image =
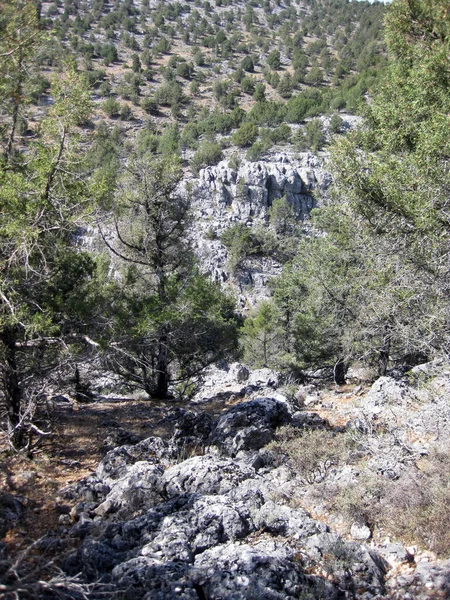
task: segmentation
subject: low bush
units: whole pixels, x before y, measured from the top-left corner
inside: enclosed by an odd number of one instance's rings
[[[287,459],[288,466],[307,484],[312,484],[324,481],[332,468],[349,461],[354,442],[349,434],[341,433],[337,434],[331,431],[323,430],[309,430],[303,431],[289,426],[279,429],[275,440],[269,444],[268,449],[275,453],[280,458]]]

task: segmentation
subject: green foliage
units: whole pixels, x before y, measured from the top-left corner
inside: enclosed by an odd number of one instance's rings
[[[10,161],[9,168],[0,170],[0,203],[2,207],[2,217],[0,221],[0,360],[2,404],[6,411],[10,442],[16,449],[27,444],[26,433],[33,415],[32,395],[41,389],[43,379],[58,363],[63,352],[68,352],[92,326],[89,315],[93,313],[93,283],[95,268],[94,260],[72,245],[77,223],[82,212],[88,208],[94,189],[87,187],[80,142],[74,132],[77,125],[86,121],[90,104],[83,80],[71,69],[55,80],[51,91],[55,100],[47,119],[40,121],[40,135],[27,149],[27,162],[22,164]]]
[[[169,392],[169,385],[197,376],[205,366],[226,355],[236,347],[237,322],[233,311],[235,303],[223,293],[218,286],[197,272],[186,232],[189,215],[189,202],[175,193],[182,174],[181,165],[175,157],[154,158],[146,156],[133,158],[122,176],[118,193],[116,222],[120,235],[114,245],[108,244],[113,253],[121,259],[127,271],[118,301],[112,308],[115,326],[113,333],[115,344],[110,348],[109,361],[116,371],[151,395],[165,399]]]
[[[293,82],[292,78],[289,73],[285,73],[281,78],[277,86],[277,89],[280,95],[284,98],[290,98],[292,94],[293,88]]]
[[[280,280],[274,283],[274,299],[277,309],[284,317],[288,334],[292,340],[292,351],[298,364],[325,364],[341,357],[362,359],[378,364],[379,372],[384,373],[390,364],[402,363],[406,356],[448,352],[449,342],[446,325],[450,306],[445,296],[449,285],[447,243],[449,224],[446,211],[448,174],[445,168],[448,152],[449,77],[448,38],[426,34],[441,15],[439,4],[422,12],[418,5],[399,0],[390,7],[387,24],[389,40],[393,53],[386,82],[366,111],[368,127],[338,141],[332,151],[332,165],[335,184],[330,201],[313,215],[313,224],[323,235],[301,240],[297,255]],[[314,120],[305,125],[306,135],[315,136]],[[293,294],[297,298],[296,306],[292,302]]]
[[[267,59],[267,63],[270,67],[270,68],[274,70],[278,70],[279,69],[281,65],[280,58],[280,54],[279,50],[274,50],[268,55]]]
[[[216,165],[223,157],[222,150],[220,146],[216,143],[204,140],[197,151],[191,161],[191,166],[193,173],[197,175],[199,173],[200,169],[210,165]]]
[[[254,90],[253,97],[256,102],[263,102],[266,100],[265,91],[265,85],[262,83],[257,83],[255,86]]]
[[[157,114],[158,110],[157,107],[157,103],[155,99],[153,98],[147,97],[142,100],[141,105],[141,106],[148,114],[153,115]]]
[[[172,107],[178,105],[184,101],[184,95],[181,86],[175,81],[167,82],[158,88],[155,94],[155,100],[159,105]]]
[[[287,459],[289,467],[307,484],[319,483],[325,480],[331,469],[341,464],[348,464],[350,451],[354,445],[352,438],[347,434],[335,434],[334,432],[321,430],[300,431],[292,427],[283,427],[278,430],[275,441],[269,444],[268,449],[279,457],[280,462]]]
[[[291,123],[302,123],[306,117],[318,115],[321,111],[321,106],[323,102],[323,96],[319,90],[310,90],[294,95],[287,103],[287,109],[286,120]]]
[[[333,114],[330,120],[330,131],[333,133],[338,134],[343,132],[344,130],[344,121],[339,115],[335,114]]]
[[[23,116],[23,110],[31,101],[31,97],[28,92],[31,84],[36,50],[42,42],[43,35],[40,29],[36,7],[33,3],[22,0],[13,0],[9,2],[0,2],[0,106],[6,117],[0,127],[0,131],[5,140],[4,151],[8,160],[14,151],[16,128],[19,121]]]
[[[258,128],[254,123],[250,122],[244,122],[240,127],[232,136],[233,143],[241,147],[248,147],[252,145],[256,140],[258,135]]]
[[[253,73],[255,68],[255,64],[254,60],[252,56],[248,55],[243,59],[241,63],[241,67],[243,70],[248,72]]]
[[[247,317],[244,323],[241,336],[244,348],[244,357],[247,363],[255,367],[261,367],[278,368],[280,365],[280,355],[282,351],[283,330],[280,326],[279,316],[275,307],[270,301],[265,301],[260,303],[256,311]]]
[[[112,118],[116,118],[120,115],[121,105],[115,98],[111,97],[106,100],[105,100],[102,105],[102,106],[103,111],[110,117]]]
[[[295,140],[297,147],[301,150],[312,150],[313,152],[317,152],[322,149],[325,143],[326,139],[323,127],[323,122],[319,119],[312,119],[306,123],[303,129],[298,131]]]
[[[263,255],[271,255],[274,249],[275,244],[275,240],[268,230],[264,227],[251,229],[247,227],[241,222],[231,226],[223,232],[221,239],[222,243],[226,246],[229,251],[229,264],[230,268],[233,272],[237,272],[245,266],[246,261],[250,256]]]

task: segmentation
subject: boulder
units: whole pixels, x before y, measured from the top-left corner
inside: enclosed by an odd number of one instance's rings
[[[162,481],[165,494],[171,496],[188,493],[207,494],[225,494],[246,479],[254,479],[257,475],[253,468],[241,465],[228,458],[207,455],[193,457],[179,464],[174,465],[166,470],[163,476]]]
[[[266,397],[252,400],[236,405],[220,417],[216,427],[212,433],[209,442],[213,446],[217,448],[220,454],[233,457],[241,450],[258,450],[271,441],[277,428],[283,425],[287,425],[291,420],[290,408],[286,402]]]
[[[121,477],[114,482],[110,492],[104,501],[94,510],[95,514],[102,516],[108,513],[115,512],[121,509],[121,516],[132,515],[138,510],[144,507],[151,507],[162,501],[163,479],[163,470],[162,466],[143,461],[138,461],[128,467]]]
[[[201,586],[205,597],[211,600],[293,600],[308,588],[307,578],[304,573],[300,562],[295,557],[295,553],[284,544],[271,539],[258,541],[254,544],[238,544],[233,542],[218,546],[199,555],[195,560],[195,577],[197,584]]]
[[[166,464],[177,455],[177,448],[162,439],[158,437],[150,437],[137,444],[120,446],[108,452],[99,464],[96,470],[97,477],[105,483],[109,484],[119,479],[125,475],[129,466],[139,461],[146,461],[158,464],[162,461]]]

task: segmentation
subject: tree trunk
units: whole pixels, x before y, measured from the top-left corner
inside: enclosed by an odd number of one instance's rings
[[[6,150],[6,160],[9,161],[13,152],[14,139],[19,117],[19,110],[22,102],[23,90],[23,85],[22,81],[23,75],[23,64],[22,49],[19,47],[19,56],[17,70],[17,81],[13,99],[14,105],[12,115],[12,122],[10,132],[8,138]]]
[[[168,347],[167,346],[167,334],[164,330],[159,338],[158,347],[156,382],[156,386],[154,394],[155,397],[163,399],[168,397],[169,379],[170,381],[169,372]]]
[[[382,342],[381,347],[379,352],[378,367],[378,372],[380,376],[384,376],[386,373],[388,365],[390,354],[391,343],[392,333],[392,327],[390,324],[386,324],[384,328]]]
[[[0,370],[1,384],[4,397],[8,429],[10,433],[11,437],[10,441],[15,448],[20,448],[23,444],[23,431],[19,428],[20,422],[22,398],[22,392],[19,380],[16,356],[16,336],[13,328],[6,328],[0,332],[0,353],[1,357]]]

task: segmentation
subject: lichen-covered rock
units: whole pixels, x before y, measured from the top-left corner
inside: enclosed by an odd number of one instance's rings
[[[323,533],[327,531],[327,527],[313,520],[307,512],[303,510],[295,510],[287,506],[278,504],[272,501],[267,501],[259,510],[254,520],[257,528],[278,536],[291,537],[297,540],[309,537],[319,533]]]
[[[123,509],[121,511],[122,517],[132,514],[143,507],[151,507],[162,501],[162,495],[163,485],[162,481],[164,472],[162,467],[145,461],[138,461],[128,467],[122,476],[116,480],[105,500],[95,509],[95,513],[100,516]]]
[[[202,496],[198,498],[194,496],[184,509],[167,516],[161,522],[156,534],[141,550],[142,555],[161,560],[183,560],[187,562],[193,562],[194,556],[210,548],[231,540],[241,539],[256,529],[251,520],[249,510],[243,503],[236,502],[225,496]]]
[[[10,494],[0,494],[0,536],[4,536],[7,531],[18,523],[24,514],[25,508],[21,501],[16,497]]]
[[[414,391],[409,387],[405,381],[399,381],[390,377],[385,376],[378,379],[374,382],[369,392],[361,402],[362,408],[374,414],[378,414],[383,411],[383,407],[391,405],[405,405],[414,400]]]
[[[148,600],[172,600],[176,599],[187,600],[198,600],[199,596],[196,591],[190,573],[190,566],[182,561],[163,562],[153,558],[140,556],[126,561],[116,566],[112,572],[112,579],[118,589],[127,590],[128,597],[139,600],[145,597]]]
[[[126,474],[129,466],[139,461],[147,461],[158,465],[161,461],[166,464],[177,455],[177,448],[159,437],[150,437],[134,445],[130,445],[120,446],[108,452],[99,464],[96,470],[97,477],[108,485],[119,479]]]
[[[232,408],[220,418],[215,429],[211,435],[210,444],[216,447],[221,454],[233,457],[241,450],[259,450],[273,439],[275,431],[278,427],[290,423],[291,419],[290,408],[287,403],[273,398],[258,398],[241,404]]]
[[[208,455],[193,457],[179,464],[174,465],[165,471],[163,478],[164,491],[168,496],[172,496],[186,493],[217,494],[225,494],[245,480],[255,478],[257,474],[253,468],[239,464],[228,458],[223,458]]]
[[[210,415],[204,412],[196,413],[196,412],[177,407],[171,410],[161,424],[165,425],[172,422],[172,434],[171,441],[172,445],[178,448],[178,455],[181,456],[185,453],[203,447],[210,435],[215,425],[216,420]]]
[[[299,597],[302,591],[308,588],[307,579],[302,569],[300,561],[296,559],[294,551],[281,542],[273,540],[262,540],[253,544],[244,544],[230,543],[216,547],[203,553],[196,557],[195,564],[197,571],[196,579],[204,591],[204,595],[211,600],[292,600]]]

